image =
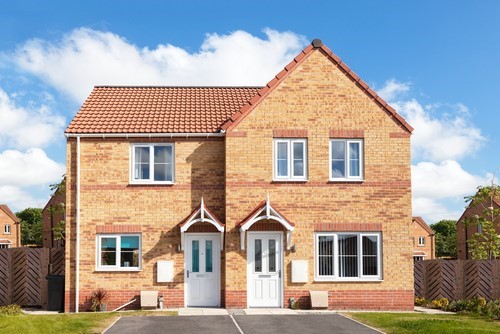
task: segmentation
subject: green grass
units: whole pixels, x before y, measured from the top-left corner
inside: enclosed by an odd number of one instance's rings
[[[48,334],[71,334],[76,333],[81,334],[100,333],[105,329],[119,317],[128,316],[137,316],[152,315],[156,316],[175,315],[177,312],[152,312],[136,311],[134,312],[93,313],[66,314],[44,315],[28,315],[24,314],[12,316],[6,316],[0,317],[0,333],[5,334],[37,334],[41,333]]]
[[[496,321],[485,318],[473,317],[462,315],[439,315],[412,313],[350,313],[345,315],[389,334],[394,333],[400,334],[421,333],[431,334],[434,333],[442,334],[463,333],[500,333],[500,321]]]

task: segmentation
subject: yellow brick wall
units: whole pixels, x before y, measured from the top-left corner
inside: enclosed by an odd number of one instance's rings
[[[0,211],[0,239],[7,240],[11,241],[10,247],[21,247],[20,238],[20,225],[15,222],[10,215],[6,214],[1,208]],[[5,225],[10,225],[10,234],[5,234]]]
[[[315,51],[254,109],[226,138],[226,267],[227,273],[226,292],[246,290],[246,253],[239,250],[239,233],[235,225],[247,216],[258,203],[270,195],[271,205],[275,205],[285,217],[296,224],[292,242],[298,246],[295,254],[285,250],[284,258],[285,274],[285,289],[348,290],[372,290],[413,291],[412,237],[411,226],[410,144],[409,136],[405,137],[405,131],[319,51]],[[383,244],[383,283],[314,283],[314,223],[381,223]],[[273,131],[277,129],[308,130],[308,182],[272,182]],[[329,182],[329,129],[352,130],[364,130],[364,171],[365,181],[361,183]],[[291,262],[295,259],[309,259],[309,282],[305,284],[292,284],[290,278]],[[390,137],[395,133],[402,138]]]
[[[179,224],[199,205],[202,195],[206,206],[220,219],[224,222],[224,146],[223,139],[184,139],[174,140],[175,146],[175,185],[129,185],[130,155],[130,144],[140,142],[173,142],[168,140],[155,140],[89,139],[83,138],[80,145],[81,176],[80,243],[80,289],[82,295],[98,288],[104,288],[108,290],[129,290],[134,291],[147,290],[176,289],[183,290],[183,253],[177,251],[180,240]],[[142,272],[95,272],[96,260],[96,229],[97,225],[140,225],[142,230]],[[68,185],[67,196],[67,238],[69,245],[66,250],[67,256],[67,265],[66,288],[67,295],[74,290],[75,247],[76,159],[76,140],[70,139],[67,146],[68,163],[67,178]],[[156,264],[157,260],[174,260],[174,283],[156,283]]]

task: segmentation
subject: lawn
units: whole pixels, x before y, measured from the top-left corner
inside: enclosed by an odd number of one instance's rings
[[[435,315],[415,313],[349,313],[345,315],[382,331],[388,334],[395,333],[399,334],[422,333],[430,334],[435,333],[443,334],[454,333],[500,333],[500,321],[496,321],[485,318],[471,317],[463,315]]]
[[[30,315],[24,314],[12,316],[0,316],[0,333],[5,334],[37,334],[41,333],[48,334],[70,334],[77,333],[81,334],[94,333],[100,333],[105,329],[119,317],[128,316],[137,316],[152,315],[157,316],[164,315],[176,315],[176,312],[152,312],[134,311],[136,312],[90,313],[68,314],[42,315]]]

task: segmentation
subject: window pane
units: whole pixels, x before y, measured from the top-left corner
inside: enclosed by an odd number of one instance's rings
[[[339,277],[358,277],[358,255],[357,250],[357,235],[338,235],[339,269]]]
[[[192,272],[199,272],[199,241],[197,240],[193,240],[192,243]]]
[[[262,272],[262,241],[259,239],[255,239],[255,244],[254,242],[255,248],[254,253],[255,251],[255,256],[254,267],[255,265],[254,271],[257,272]]]
[[[101,265],[106,266],[111,266],[116,265],[116,238],[112,237],[114,238],[101,238]]]
[[[293,161],[294,167],[293,172],[293,176],[304,176],[304,143],[293,143]]]
[[[318,236],[318,265],[319,273],[318,271],[319,276],[334,276],[334,265],[333,244],[333,240],[334,240],[333,236]]]
[[[135,152],[134,177],[134,179],[140,180],[149,179],[149,147],[136,147],[134,148]]]
[[[268,259],[269,263],[269,272],[275,272],[276,270],[276,241],[275,239],[271,239],[267,242],[269,242],[269,255]]]
[[[332,149],[331,155],[332,157],[331,166],[332,170],[331,173],[333,178],[344,178],[346,174],[345,173],[345,142],[341,141],[332,141],[331,147]]]
[[[173,179],[172,175],[173,161],[173,146],[154,146],[154,181],[172,181]]]
[[[211,240],[207,240],[206,243],[205,259],[206,267],[206,272],[212,272],[213,270],[212,251],[212,242]]]
[[[363,250],[363,275],[378,275],[378,268],[377,253],[378,249],[377,244],[377,236],[362,236],[363,244],[362,243]]]
[[[358,177],[360,176],[360,144],[358,143],[349,143],[349,176]]]
[[[287,168],[288,164],[288,148],[287,150],[288,144],[285,142],[280,142],[278,143],[277,144],[277,175],[280,176],[288,176]]]
[[[121,245],[120,258],[120,267],[139,267],[139,236],[122,236],[120,244]]]

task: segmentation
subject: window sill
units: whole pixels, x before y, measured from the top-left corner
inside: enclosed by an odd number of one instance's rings
[[[175,185],[175,182],[129,182],[129,186],[171,186]]]
[[[304,183],[308,182],[308,179],[274,179],[273,178],[272,183]]]
[[[96,268],[95,271],[98,272],[140,272],[143,270],[140,268]]]
[[[360,279],[352,278],[318,278],[316,277],[313,282],[322,283],[330,282],[335,283],[364,283],[368,282],[368,283],[372,282],[376,283],[385,281],[381,278],[358,278]]]
[[[329,179],[329,183],[362,183],[366,180],[362,179]]]

